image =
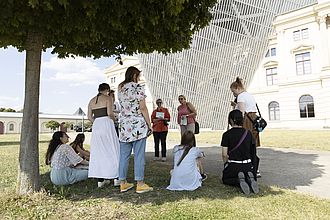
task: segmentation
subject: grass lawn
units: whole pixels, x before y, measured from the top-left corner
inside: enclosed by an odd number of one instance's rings
[[[154,187],[154,191],[143,194],[137,194],[133,189],[124,193],[119,193],[119,188],[110,185],[100,189],[97,188],[97,180],[89,179],[70,186],[54,186],[50,181],[49,174],[50,168],[44,164],[44,156],[50,137],[40,136],[40,177],[42,185],[42,191],[31,196],[16,196],[15,191],[17,172],[19,145],[19,135],[0,135],[0,156],[1,160],[0,177],[0,219],[126,219],[330,219],[330,200],[320,198],[260,184],[260,193],[247,196],[237,188],[223,185],[219,175],[208,175],[208,179],[204,182],[202,187],[192,192],[173,192],[165,189],[169,184],[169,172],[172,166],[151,161],[146,161],[145,176],[146,183]],[[133,182],[133,169],[131,160],[128,176],[128,181]],[[222,138],[220,132],[210,135],[210,139],[215,135],[214,140]]]
[[[261,146],[267,147],[290,148],[308,150],[315,150],[330,151],[330,130],[297,130],[299,131],[291,130],[266,130],[260,133],[261,142]],[[196,137],[197,142],[204,143],[209,143],[216,144],[220,145],[221,141],[222,135],[224,131],[201,131]],[[169,132],[166,140],[175,141],[180,141],[180,132]]]

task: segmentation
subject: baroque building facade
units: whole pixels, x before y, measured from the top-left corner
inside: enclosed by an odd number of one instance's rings
[[[317,3],[317,0],[259,0],[255,1],[247,0],[219,0],[217,5],[212,10],[214,17],[208,26],[194,35],[190,49],[178,53],[165,55],[157,53],[149,54],[138,54],[138,58],[153,100],[161,98],[171,114],[173,120],[177,115],[178,97],[181,93],[196,107],[198,114],[197,118],[202,128],[223,129],[227,126],[227,116],[231,108],[229,102],[234,99],[229,87],[236,77],[240,75],[248,88],[268,48],[270,35],[274,35],[275,31],[272,25],[276,15]],[[171,128],[177,127],[176,123],[171,123]]]
[[[273,24],[275,31],[273,35],[269,37],[270,43],[266,55],[256,73],[251,85],[248,90],[256,99],[259,105],[263,117],[267,119],[269,128],[282,128],[315,129],[330,128],[330,59],[329,55],[330,47],[330,0],[319,0],[318,3],[296,10],[286,13],[277,16]]]

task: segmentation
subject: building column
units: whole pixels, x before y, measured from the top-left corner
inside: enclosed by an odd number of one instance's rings
[[[322,16],[320,19],[320,30],[322,45],[321,55],[322,59],[322,71],[321,69],[322,74],[329,74],[330,70],[330,63],[329,48],[329,44],[330,44],[329,40],[330,32],[330,28],[327,27],[326,20],[326,16]]]

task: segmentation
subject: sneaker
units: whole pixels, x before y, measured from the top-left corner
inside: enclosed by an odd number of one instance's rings
[[[162,160],[162,162],[166,162],[166,157],[163,157]]]
[[[152,160],[155,161],[159,161],[159,157],[156,157]]]
[[[121,181],[117,179],[114,179],[114,186],[120,186]]]
[[[257,171],[257,178],[261,178],[261,175],[259,171]]]
[[[205,181],[207,179],[207,175],[205,174],[201,174],[202,178],[202,181]]]
[[[253,173],[249,171],[247,174],[248,174],[248,176],[247,180],[254,193],[259,193],[259,187],[257,182],[255,181]]]
[[[133,188],[134,184],[132,184],[127,182],[124,184],[120,184],[120,192],[125,192],[132,188]]]
[[[249,186],[246,182],[245,180],[245,176],[243,172],[239,172],[238,175],[239,183],[241,190],[242,188],[243,193],[247,194],[248,195],[250,194],[250,190]]]
[[[98,182],[98,188],[100,188],[106,185],[110,184],[110,180],[103,180],[103,182]]]
[[[138,193],[142,193],[146,192],[153,191],[153,188],[148,186],[149,185],[145,184],[141,187],[138,183],[137,185],[136,192]]]

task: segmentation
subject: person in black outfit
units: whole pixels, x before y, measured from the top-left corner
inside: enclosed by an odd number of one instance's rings
[[[222,149],[222,154],[224,165],[223,175],[222,179],[224,184],[234,186],[241,187],[242,191],[246,194],[250,194],[250,186],[254,193],[258,193],[259,189],[258,185],[256,181],[256,151],[255,140],[251,132],[242,127],[243,120],[243,116],[241,110],[234,110],[230,112],[228,119],[228,123],[233,127],[227,131],[223,134],[221,143]]]

